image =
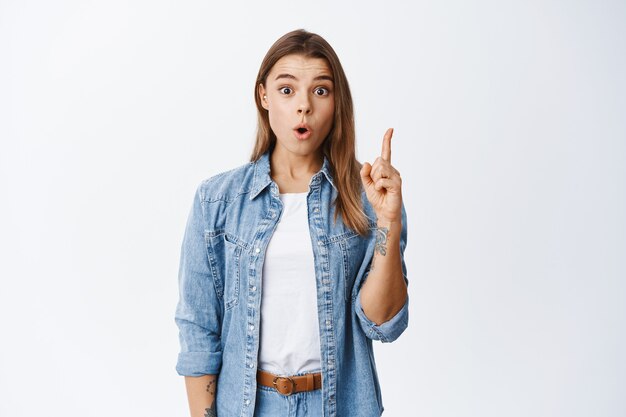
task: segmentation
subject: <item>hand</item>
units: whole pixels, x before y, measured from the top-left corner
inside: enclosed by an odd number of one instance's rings
[[[391,140],[393,132],[393,128],[389,128],[386,132],[383,138],[381,156],[377,158],[371,166],[368,162],[364,163],[360,171],[361,178],[366,195],[374,210],[377,216],[379,221],[388,222],[397,222],[401,220],[402,199],[401,188],[402,181],[399,173],[391,164]]]

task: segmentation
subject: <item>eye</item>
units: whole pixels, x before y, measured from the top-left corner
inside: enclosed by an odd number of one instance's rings
[[[279,90],[281,94],[290,95],[292,93],[292,89],[289,87],[283,87],[279,89]]]
[[[319,87],[315,89],[315,94],[319,96],[325,96],[329,94],[329,90],[327,88],[323,87]]]

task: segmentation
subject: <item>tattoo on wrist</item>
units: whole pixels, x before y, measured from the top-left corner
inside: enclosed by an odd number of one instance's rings
[[[387,246],[387,238],[389,229],[385,227],[378,227],[376,230],[376,234],[375,251],[381,254],[382,256],[386,256]]]
[[[375,239],[375,254],[376,256],[376,252],[382,256],[386,256],[387,250],[387,241],[389,230],[389,228],[385,227],[377,227],[375,231],[376,234]],[[374,262],[375,256],[374,256],[372,260],[372,265],[371,263],[370,271],[374,269]]]

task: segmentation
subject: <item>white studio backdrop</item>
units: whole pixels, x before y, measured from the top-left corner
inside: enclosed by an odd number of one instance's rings
[[[406,256],[410,282],[411,326],[396,343],[375,346],[387,417],[420,416],[431,417],[626,416],[626,53],[626,4],[622,1],[492,1],[340,2],[58,1],[0,0],[0,416],[186,416],[187,408],[183,379],[174,372],[179,337],[173,319],[177,295],[178,257],[183,230],[196,186],[202,179],[246,162],[251,152],[256,119],[253,99],[254,79],[264,53],[280,35],[302,27],[322,35],[336,48],[350,80],[356,107],[359,159],[372,161],[378,154],[384,129],[394,127],[393,162],[402,174],[409,233]]]

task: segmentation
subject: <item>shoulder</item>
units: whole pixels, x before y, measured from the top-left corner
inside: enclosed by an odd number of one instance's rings
[[[249,162],[227,171],[222,172],[205,179],[200,183],[197,191],[202,202],[224,201],[228,202],[233,200],[243,194],[248,194],[252,188],[255,162]]]

